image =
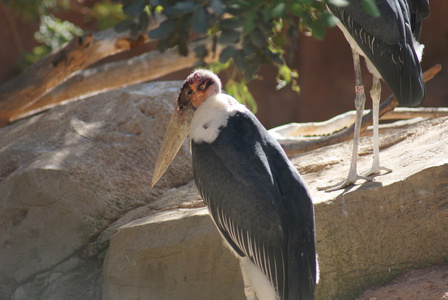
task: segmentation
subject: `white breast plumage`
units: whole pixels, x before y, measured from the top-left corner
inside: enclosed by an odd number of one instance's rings
[[[194,114],[189,135],[192,140],[197,143],[203,142],[212,143],[219,135],[220,128],[225,127],[230,116],[234,116],[239,111],[244,111],[248,109],[232,97],[226,94],[216,94],[206,99],[197,109]]]

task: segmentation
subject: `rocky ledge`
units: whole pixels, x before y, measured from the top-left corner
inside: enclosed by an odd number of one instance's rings
[[[155,159],[181,82],[155,82],[100,95],[87,100],[59,107],[0,129],[0,299],[244,299],[241,277],[237,261],[223,244],[207,213],[193,183],[188,143],[183,149],[159,184],[154,189],[149,186]],[[393,171],[344,190],[326,193],[316,188],[340,180],[347,174],[352,142],[343,143],[323,148],[291,158],[308,185],[315,203],[317,239],[321,278],[318,288],[318,299],[352,299],[371,286],[384,284],[408,270],[446,263],[448,257],[448,118],[440,118],[420,121],[406,127],[389,130],[381,135],[381,163]],[[371,161],[371,139],[365,136],[361,141],[360,170],[369,169]]]

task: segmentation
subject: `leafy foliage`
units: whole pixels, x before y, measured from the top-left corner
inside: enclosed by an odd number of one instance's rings
[[[323,1],[309,0],[293,0],[289,1],[271,0],[235,0],[231,1],[211,0],[185,0],[181,1],[165,0],[121,0],[123,10],[132,20],[133,28],[144,30],[139,21],[143,14],[150,16],[158,11],[166,17],[165,21],[157,28],[148,32],[149,37],[158,40],[158,49],[162,52],[176,46],[181,55],[188,55],[188,42],[193,38],[211,34],[215,43],[224,46],[219,58],[219,64],[228,67],[232,65],[243,74],[231,71],[231,79],[226,87],[227,92],[241,99],[248,95],[243,101],[247,103],[255,103],[247,91],[247,82],[253,79],[262,64],[275,64],[278,68],[277,82],[279,88],[290,85],[294,91],[299,91],[296,79],[298,75],[296,71],[289,68],[285,63],[283,55],[287,46],[293,51],[294,42],[301,31],[320,39],[324,37],[326,27],[335,26],[335,17],[329,14],[325,7],[325,1],[330,1],[342,3],[346,0],[327,0]],[[198,59],[197,66],[205,66],[204,59],[208,55],[206,47],[202,46],[194,49]]]
[[[64,43],[71,40],[76,36],[79,36],[83,34],[83,30],[79,27],[70,22],[62,20],[52,15],[46,15],[41,17],[39,29],[35,34],[35,39],[43,45],[37,46],[33,50],[35,57],[29,59],[39,59],[48,53],[60,47]]]
[[[213,50],[219,44],[223,46],[218,63],[211,68],[220,69],[231,68],[229,82],[226,87],[227,91],[255,110],[257,105],[248,91],[246,83],[254,78],[262,64],[275,64],[278,69],[277,80],[279,89],[289,85],[295,91],[300,91],[297,81],[298,73],[287,66],[284,57],[285,50],[294,54],[298,34],[302,32],[320,39],[325,37],[325,28],[335,26],[337,19],[326,10],[326,3],[339,6],[347,5],[347,0],[234,0],[230,1],[216,0],[105,0],[96,2],[89,9],[90,17],[98,19],[102,29],[122,21],[114,27],[118,31],[130,29],[132,37],[136,38],[140,34],[147,34],[158,41],[157,46],[161,52],[176,46],[181,55],[187,55],[189,50],[188,45],[189,41],[197,37],[212,36],[214,43]],[[71,0],[2,0],[16,11],[20,11],[23,18],[31,20],[36,18],[40,20],[40,28],[35,38],[42,44],[34,49],[33,55],[28,55],[28,60],[33,61],[52,51],[76,35],[82,34],[82,29],[69,22],[55,18],[55,12],[64,9],[70,9]],[[166,17],[164,22],[156,29],[146,32],[150,20],[158,12]],[[205,66],[204,58],[209,54],[206,46],[199,46],[194,50],[198,60],[195,66]],[[377,17],[379,13],[374,0],[360,0],[368,13]],[[122,13],[118,11],[121,5]]]
[[[25,21],[31,23],[38,22],[39,26],[34,36],[39,45],[33,48],[32,53],[24,53],[22,65],[25,67],[35,62],[56,49],[74,37],[84,35],[84,30],[70,21],[58,19],[57,15],[61,12],[71,11],[71,0],[3,0],[3,3],[7,5]],[[126,18],[122,11],[120,4],[113,4],[107,0],[95,3],[90,7],[81,7],[86,21],[96,21],[98,30],[109,28],[122,21]]]
[[[249,91],[248,87],[245,81],[239,81],[239,82],[233,79],[229,79],[226,84],[225,87],[226,92],[231,95],[236,99],[237,99],[248,108],[253,112],[256,113],[257,109],[257,105],[255,100],[252,95]]]
[[[25,20],[30,22],[34,21],[44,15],[49,14],[53,10],[66,10],[69,6],[70,0],[13,0],[15,1],[7,0],[3,0],[4,3],[9,6]]]

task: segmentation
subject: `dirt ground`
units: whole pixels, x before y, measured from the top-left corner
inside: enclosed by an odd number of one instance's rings
[[[388,286],[372,288],[363,293],[357,300],[448,300],[448,265],[436,266],[424,269],[416,270],[412,270],[400,276],[392,281]]]

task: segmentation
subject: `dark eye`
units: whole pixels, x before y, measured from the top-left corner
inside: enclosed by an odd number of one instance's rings
[[[207,83],[205,80],[198,88],[199,90],[204,91],[207,89]]]
[[[189,88],[185,90],[185,94],[188,96],[191,96],[193,93],[192,89],[189,89]]]

